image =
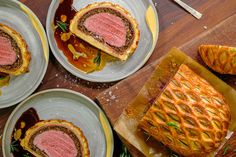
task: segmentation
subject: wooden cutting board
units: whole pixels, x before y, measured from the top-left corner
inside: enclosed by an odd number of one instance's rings
[[[156,61],[146,66],[130,77],[120,82],[97,96],[96,100],[100,105],[106,113],[112,125],[114,125],[124,109],[128,104],[138,93],[146,81],[154,70],[156,65],[158,61]],[[179,47],[182,51],[189,55],[189,56],[203,65],[206,66],[202,61],[198,54],[198,49],[199,45],[204,44],[216,44],[221,45],[236,46],[236,13],[211,29],[207,30],[192,40]],[[236,76],[222,75],[215,73],[219,77],[235,89],[236,89]],[[131,149],[132,155],[139,156],[135,150],[136,149]],[[233,139],[236,139],[236,136],[233,136]]]

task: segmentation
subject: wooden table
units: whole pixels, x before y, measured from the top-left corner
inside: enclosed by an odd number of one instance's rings
[[[156,60],[162,56],[172,47],[183,47],[187,43],[191,42],[200,37],[206,32],[208,32],[212,29],[218,24],[228,18],[232,16],[236,13],[236,1],[234,0],[188,0],[182,0],[204,14],[201,20],[196,19],[177,5],[171,0],[154,0],[154,2],[158,12],[160,25],[160,32],[158,42],[153,54],[145,66],[150,63]],[[93,83],[77,78],[66,71],[56,60],[52,54],[50,54],[50,60],[47,72],[41,84],[36,92],[47,89],[56,88],[65,88],[74,90],[84,94],[93,99],[100,93],[109,87],[115,84],[117,82],[108,84],[100,83]],[[34,11],[34,12],[39,18],[43,25],[45,26],[48,7],[49,7],[51,0],[20,0],[25,4]],[[0,110],[0,135],[1,135],[6,121],[8,117],[12,111],[15,107],[15,106],[8,108]],[[236,77],[232,76],[223,78],[227,83],[236,89]],[[115,151],[114,156],[118,156],[119,152],[119,144],[120,142],[116,136],[115,141]],[[236,41],[232,41],[229,45],[236,45]],[[191,51],[191,47],[185,50],[187,51]],[[0,157],[3,155],[0,152]]]

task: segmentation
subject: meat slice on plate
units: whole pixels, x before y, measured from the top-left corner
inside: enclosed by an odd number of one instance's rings
[[[0,72],[7,74],[14,75],[19,75],[23,73],[25,73],[29,71],[29,64],[31,57],[29,52],[27,48],[27,45],[25,41],[20,34],[11,28],[5,25],[0,23]]]
[[[123,8],[116,4],[108,2],[98,2],[89,5],[78,12],[73,19],[70,25],[70,31],[80,38],[86,41],[92,45],[111,55],[120,59],[121,60],[126,60],[130,54],[134,53],[135,49],[137,48],[140,36],[140,31],[139,31],[137,22],[131,14]]]
[[[25,138],[21,141],[21,146],[26,150],[33,154],[34,156],[39,157],[59,157],[57,156],[66,157],[88,157],[90,156],[88,143],[81,130],[76,126],[69,122],[62,120],[45,120],[47,121],[42,121],[38,123],[32,127],[28,130],[27,130]]]

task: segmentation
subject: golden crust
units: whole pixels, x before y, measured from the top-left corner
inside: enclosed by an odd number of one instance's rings
[[[126,10],[120,6],[119,5],[108,2],[96,2],[94,3],[89,5],[77,12],[70,24],[70,31],[80,38],[84,40],[94,46],[111,55],[124,61],[125,60],[132,54],[133,54],[137,47],[138,47],[138,43],[140,38],[140,33],[137,22],[136,21],[127,10]],[[100,7],[106,7],[114,9],[118,11],[125,17],[129,20],[133,28],[134,32],[134,39],[132,43],[128,49],[122,54],[118,54],[115,50],[110,47],[103,44],[92,37],[87,35],[78,29],[77,28],[78,24],[78,20],[88,11],[95,8],[99,8]]]
[[[25,137],[21,141],[21,143],[20,143],[23,148],[31,153],[35,156],[38,157],[42,157],[39,155],[31,149],[29,145],[28,145],[32,135],[39,129],[37,128],[43,128],[43,126],[47,126],[46,127],[50,125],[61,126],[65,126],[65,127],[70,129],[76,135],[80,142],[82,151],[81,150],[82,156],[83,157],[88,157],[90,156],[89,147],[87,141],[79,127],[76,126],[72,123],[68,122],[64,120],[44,120],[46,121],[42,121],[35,124],[34,126],[27,130]]]
[[[139,127],[159,141],[174,151],[185,156],[204,156],[218,148],[223,140],[227,132],[231,118],[229,106],[226,102],[222,94],[218,92],[206,81],[195,73],[184,64],[180,66],[179,70],[163,92],[155,101],[140,122]]]
[[[231,74],[236,75],[236,48],[234,47],[223,46],[215,45],[201,45],[199,48],[199,53],[204,62],[212,69],[217,72],[223,74]]]
[[[19,47],[21,52],[22,58],[23,63],[22,64],[19,68],[15,69],[5,69],[0,67],[0,72],[1,72],[12,75],[19,75],[25,73],[29,71],[29,65],[31,58],[30,51],[29,53],[27,45],[25,41],[20,34],[11,28],[5,25],[0,23],[0,30],[1,30],[12,37],[16,42],[18,46]]]

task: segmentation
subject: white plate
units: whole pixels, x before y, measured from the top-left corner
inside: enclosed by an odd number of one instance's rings
[[[114,63],[107,64],[105,68],[101,71],[86,74],[82,72],[68,62],[66,56],[58,49],[57,44],[54,38],[54,32],[51,26],[53,22],[56,10],[58,7],[60,1],[56,0],[52,0],[52,2],[49,8],[46,27],[49,43],[53,53],[56,58],[63,66],[66,69],[74,75],[83,79],[94,82],[110,82],[119,80],[124,78],[134,73],[144,65],[151,55],[155,47],[157,41],[158,35],[159,30],[157,30],[156,39],[153,40],[152,35],[146,23],[145,14],[150,5],[155,11],[155,17],[157,22],[156,24],[159,29],[158,17],[154,6],[152,0],[106,0],[105,1],[109,1],[120,5],[126,9],[134,16],[138,23],[141,35],[138,47],[133,55],[125,62],[120,62],[118,61]],[[105,0],[73,0],[73,7],[77,10],[79,10],[87,5],[95,2],[104,1]]]
[[[22,35],[26,42],[28,46],[28,48],[31,53],[30,72],[16,77],[11,77],[10,83],[8,86],[1,88],[2,94],[0,97],[0,108],[8,107],[14,105],[18,103],[27,97],[34,92],[41,82],[45,74],[47,68],[48,62],[49,52],[47,40],[43,27],[38,19],[33,12],[19,1],[7,0],[0,0],[0,23],[7,25],[14,29]]]
[[[91,100],[87,97],[79,93],[73,91],[62,89],[53,89],[51,90],[47,90],[33,95],[20,104],[12,113],[9,118],[5,126],[3,135],[2,144],[2,148],[4,157],[8,157],[12,156],[10,149],[11,135],[13,131],[15,125],[17,121],[24,112],[30,108],[34,108],[36,110],[40,120],[59,119],[65,120],[71,122],[80,128],[88,141],[90,152],[91,157],[112,157],[114,145],[113,139],[113,135],[108,121],[101,109]]]

